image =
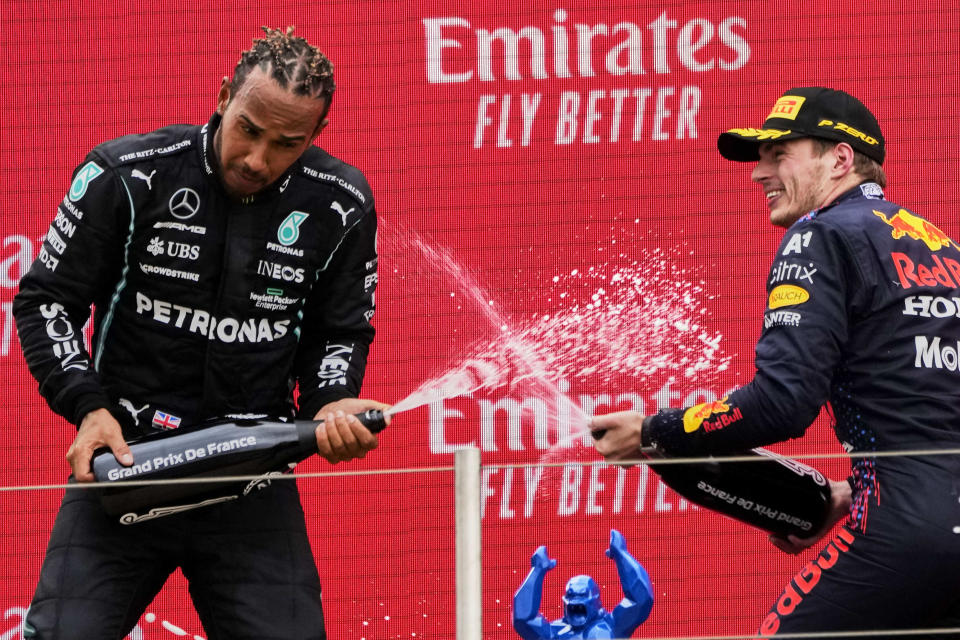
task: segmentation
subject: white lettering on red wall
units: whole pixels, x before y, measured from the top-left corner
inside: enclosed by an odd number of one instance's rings
[[[473,148],[529,146],[536,141],[552,140],[554,145],[589,144],[693,139],[698,137],[697,117],[704,97],[698,85],[668,83],[672,73],[738,72],[750,61],[751,47],[746,38],[747,21],[738,16],[681,20],[665,11],[656,16],[613,15],[605,21],[586,23],[558,8],[549,23],[519,26],[480,25],[458,16],[423,18],[426,53],[425,75],[429,84],[493,83],[527,83],[507,93],[482,93],[478,98],[473,136]],[[596,78],[611,84],[598,89],[526,90],[532,82]]]

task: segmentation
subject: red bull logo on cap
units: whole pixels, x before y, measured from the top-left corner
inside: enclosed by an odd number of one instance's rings
[[[799,112],[806,98],[802,96],[785,95],[779,98],[767,118],[777,118],[794,120]]]
[[[956,242],[952,241],[946,234],[930,222],[911,213],[902,208],[890,218],[876,209],[872,212],[892,228],[891,234],[894,240],[908,236],[913,239],[923,241],[931,251],[938,251],[944,247],[951,246],[958,250]]]

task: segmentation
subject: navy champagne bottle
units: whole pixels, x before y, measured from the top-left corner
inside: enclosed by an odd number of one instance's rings
[[[821,473],[812,467],[761,448],[756,448],[733,456],[733,461],[714,456],[703,461],[670,463],[668,457],[651,447],[642,450],[653,461],[649,466],[660,478],[663,483],[690,502],[782,537],[792,534],[804,538],[816,532],[825,524],[830,513],[831,499],[831,484]],[[594,439],[602,439],[606,432],[605,428],[590,432]]]
[[[315,429],[322,421],[300,420],[239,419],[182,428],[149,436],[129,444],[135,463],[128,467],[120,464],[108,448],[97,449],[92,460],[92,470],[97,481],[105,484],[99,491],[102,504],[109,515],[119,517],[122,523],[131,524],[222,502],[238,499],[272,477],[279,475],[317,451]],[[387,426],[383,411],[369,410],[356,416],[374,434]],[[212,481],[215,477],[258,476],[250,481]],[[135,481],[168,481],[159,484]]]
[[[703,462],[681,463],[656,463],[649,465],[664,483],[678,494],[691,502],[782,537],[792,534],[802,538],[810,536],[824,525],[828,516],[831,502],[831,490],[828,480],[817,470],[809,466],[775,454],[763,448],[757,448],[735,456],[742,460],[726,461],[721,458],[712,458]]]

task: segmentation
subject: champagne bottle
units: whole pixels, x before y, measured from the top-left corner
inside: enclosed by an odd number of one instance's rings
[[[662,482],[688,501],[779,536],[795,535],[802,538],[807,537],[821,528],[828,518],[831,504],[831,488],[828,480],[816,469],[763,448],[756,448],[736,455],[737,461],[724,461],[722,457],[712,457],[703,462],[675,463],[654,461],[670,459],[652,447],[642,450],[654,462],[648,466],[660,477]],[[606,432],[605,428],[591,431],[592,438],[600,440]]]
[[[725,461],[721,458],[712,458],[704,462],[688,463],[662,463],[649,465],[664,483],[681,496],[691,502],[782,537],[792,534],[802,538],[810,536],[824,525],[828,516],[831,500],[831,490],[828,480],[816,469],[761,448],[756,448],[735,457],[756,457],[757,461],[749,460]]]
[[[96,480],[107,485],[99,491],[102,504],[109,515],[120,516],[120,522],[130,524],[217,503],[238,499],[271,478],[288,470],[317,451],[315,430],[323,421],[302,420],[239,419],[185,427],[148,436],[129,445],[135,462],[129,467],[120,464],[108,448],[98,449],[93,455],[92,468]],[[369,410],[356,416],[371,432],[377,433],[387,426],[383,411]],[[259,476],[250,482],[214,481],[209,479],[231,476]],[[155,480],[176,481],[160,483],[138,482]],[[189,482],[197,479],[209,480],[204,482]]]

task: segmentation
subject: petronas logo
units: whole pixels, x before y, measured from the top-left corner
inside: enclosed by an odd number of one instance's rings
[[[78,171],[70,187],[68,196],[71,201],[75,202],[80,200],[85,194],[90,182],[103,173],[103,169],[93,161],[90,161]]]
[[[290,246],[296,243],[299,238],[299,227],[305,221],[309,214],[301,211],[292,211],[284,220],[278,229],[277,237],[280,244],[286,246]]]

